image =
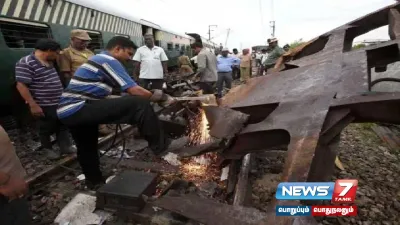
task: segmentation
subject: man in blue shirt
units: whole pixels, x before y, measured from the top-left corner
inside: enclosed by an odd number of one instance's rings
[[[99,163],[99,156],[97,148],[98,138],[98,124],[136,124],[140,132],[149,143],[149,148],[153,151],[155,155],[159,155],[166,151],[171,144],[170,140],[166,138],[159,121],[149,101],[164,103],[167,104],[171,102],[170,97],[157,91],[153,93],[137,85],[127,73],[121,62],[131,59],[136,47],[132,41],[127,38],[120,36],[116,36],[109,41],[106,47],[106,50],[90,58],[87,63],[80,66],[75,73],[68,86],[63,92],[57,110],[58,116],[62,122],[68,126],[77,146],[77,151],[78,160],[85,176],[88,188],[95,189],[99,187],[105,181],[100,170]],[[107,98],[111,93],[113,88],[119,88],[123,91],[128,93],[128,96],[113,98]]]
[[[224,81],[225,83],[227,88],[231,90],[232,80],[232,69],[234,65],[238,65],[240,63],[240,59],[228,55],[229,51],[229,49],[227,48],[223,48],[221,53],[222,54],[217,57],[217,69],[218,73],[217,90],[217,98],[222,98],[222,93],[224,85]]]

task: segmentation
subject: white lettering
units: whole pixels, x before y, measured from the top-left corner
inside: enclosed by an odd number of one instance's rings
[[[293,187],[293,196],[301,196],[302,194],[303,191],[304,193],[304,188],[306,187],[301,187],[295,186],[297,187]]]
[[[314,186],[315,187],[308,186],[310,187],[305,188],[307,187],[303,187],[304,193],[304,195],[307,195],[305,196],[309,195],[310,192],[312,196],[315,196],[316,192],[319,187],[318,188]]]
[[[282,196],[287,196],[285,195],[294,196],[310,196],[308,195],[315,196],[327,196],[328,194],[329,186],[296,186],[284,187],[283,185],[282,190]]]
[[[327,196],[328,194],[328,192],[329,186],[319,186],[318,188],[317,186],[318,196]]]
[[[342,187],[345,187],[341,193],[340,192],[339,196],[345,196],[353,186],[353,183],[345,182],[339,182],[341,183],[337,183]]]
[[[326,215],[330,215],[331,213],[331,208],[326,208]]]
[[[289,186],[289,189],[284,186],[282,188],[282,196],[285,196],[287,194],[291,196],[292,194],[292,187],[293,189],[292,185],[290,188]]]

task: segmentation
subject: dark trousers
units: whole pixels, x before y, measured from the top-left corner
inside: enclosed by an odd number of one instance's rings
[[[93,183],[103,182],[103,178],[100,169],[99,155],[97,147],[98,141],[98,124],[126,124],[137,125],[140,132],[148,142],[150,147],[156,154],[162,152],[167,148],[166,139],[159,120],[149,101],[137,96],[125,96],[120,98],[110,99],[106,99],[94,101],[87,101],[83,107],[79,111],[61,121],[69,127],[72,135],[77,147],[77,157],[83,171],[87,180]]]
[[[261,59],[256,59],[256,66],[259,67],[261,66]]]
[[[227,88],[230,89],[231,89],[232,81],[232,72],[218,72],[217,90],[217,96],[218,98],[222,98],[222,94],[224,86],[224,82],[225,83]]]
[[[199,82],[198,85],[203,92],[203,94],[214,94],[215,92],[215,87],[214,89],[215,82]]]
[[[57,137],[57,141],[58,141],[60,145],[70,145],[69,141],[69,136],[67,128],[61,123],[57,116],[57,106],[47,106],[45,107],[41,107],[44,113],[45,117],[40,118],[38,122],[39,130],[39,135],[41,144],[43,148],[51,149],[52,147],[50,136],[55,133]]]
[[[232,76],[233,80],[239,79],[240,77],[240,68],[235,66],[235,67],[232,68]]]
[[[1,221],[0,224],[5,225],[27,225],[31,224],[31,219],[28,200],[24,199],[16,199],[8,203],[5,199],[1,198],[3,199],[0,202],[0,217]]]
[[[161,90],[163,89],[163,85],[164,81],[163,79],[140,79],[140,85],[144,88],[148,90],[158,89]]]

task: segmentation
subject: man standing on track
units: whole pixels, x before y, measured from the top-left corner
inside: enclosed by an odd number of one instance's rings
[[[239,64],[235,64],[233,68],[232,69],[232,75],[234,80],[239,79],[240,77],[240,66]],[[233,52],[232,56],[236,58],[240,58],[241,55],[235,47],[233,50]]]
[[[181,51],[180,53],[180,57],[178,57],[178,65],[181,76],[183,74],[185,74],[193,73],[193,71],[189,57],[184,54],[184,51]]]
[[[243,49],[243,53],[240,57],[240,67],[241,81],[246,81],[251,78],[252,74],[252,59],[249,49]]]
[[[170,139],[165,137],[161,124],[149,101],[158,102],[167,105],[171,103],[172,99],[158,90],[153,93],[137,85],[127,73],[120,61],[127,61],[131,58],[136,47],[132,41],[127,38],[120,36],[115,36],[108,43],[105,51],[90,58],[88,62],[79,67],[72,79],[69,85],[64,91],[60,100],[57,112],[61,121],[69,127],[78,149],[78,160],[85,176],[88,188],[92,189],[96,189],[102,185],[105,181],[100,170],[99,156],[97,147],[98,141],[98,134],[97,130],[99,124],[126,124],[137,125],[141,134],[148,141],[150,149],[157,155],[163,154],[166,150],[170,150],[174,143]],[[119,88],[129,95],[117,98],[107,98],[111,93],[113,88]]]
[[[28,186],[24,179],[26,175],[24,168],[23,168],[9,137],[1,125],[0,128],[0,216],[2,225],[27,225],[31,224],[31,219],[29,209],[29,203],[24,197],[28,190]]]
[[[214,94],[214,86],[218,78],[217,71],[217,63],[216,56],[211,52],[205,48],[203,48],[203,46],[201,42],[196,42],[192,44],[191,45],[192,49],[194,50],[197,55],[197,63],[198,67],[197,72],[195,76],[195,78],[199,78],[200,82],[198,82],[198,84],[203,92],[203,94]]]
[[[139,67],[140,69],[140,73],[139,77],[141,84],[141,86],[149,90],[154,89],[158,89],[162,90],[164,81],[164,78],[168,73],[167,63],[168,59],[163,49],[159,47],[154,45],[154,39],[152,34],[148,34],[144,36],[145,42],[145,46],[138,48],[133,58],[135,62],[135,70],[134,74],[138,74]]]
[[[83,30],[72,30],[71,35],[70,46],[64,49],[61,53],[59,59],[59,67],[61,74],[64,79],[64,83],[65,87],[68,86],[69,82],[77,69],[83,64],[86,63],[89,58],[95,54],[88,49],[87,49],[89,42],[90,44],[91,39],[87,32]]]
[[[17,84],[17,89],[22,97],[28,105],[33,116],[39,119],[39,134],[42,147],[44,152],[50,160],[58,159],[61,156],[53,150],[50,136],[56,132],[57,140],[61,154],[69,154],[75,152],[66,127],[61,124],[57,117],[57,107],[63,88],[58,74],[54,66],[56,60],[60,51],[60,45],[52,39],[40,39],[36,44],[35,51],[31,54],[20,59],[15,68],[15,73]]]
[[[218,56],[217,61],[218,78],[217,85],[217,97],[218,99],[222,98],[223,93],[224,83],[225,83],[227,88],[231,90],[232,82],[232,70],[233,66],[238,64],[240,63],[240,59],[228,55],[229,51],[229,49],[227,48],[223,48],[220,56]]]

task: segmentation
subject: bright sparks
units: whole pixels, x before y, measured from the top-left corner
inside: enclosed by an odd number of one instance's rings
[[[209,132],[208,127],[209,124],[205,113],[203,109],[200,109],[200,111],[198,115],[191,121],[191,131],[189,135],[191,141],[190,145],[197,145],[204,144],[210,141],[210,136]]]
[[[185,175],[187,176],[188,180],[196,180],[196,178],[198,179],[199,177],[204,178],[207,173],[207,169],[205,166],[192,164],[193,163],[189,163],[182,166],[182,169]]]
[[[200,125],[201,133],[201,144],[202,144],[206,143],[210,141],[210,136],[208,126],[209,124],[205,113],[203,109],[201,112],[201,121]]]

